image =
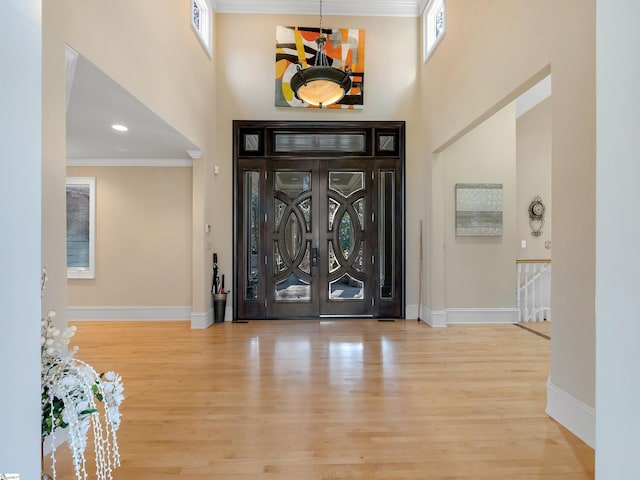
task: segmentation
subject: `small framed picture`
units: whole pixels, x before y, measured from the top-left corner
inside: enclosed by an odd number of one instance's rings
[[[456,236],[501,236],[503,232],[503,184],[483,184],[456,184]]]

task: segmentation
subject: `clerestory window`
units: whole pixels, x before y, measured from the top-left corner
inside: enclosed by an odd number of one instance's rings
[[[426,63],[433,52],[440,42],[444,35],[446,30],[446,9],[445,0],[430,0],[423,14],[423,34],[424,44],[423,48],[424,54],[424,62]]]
[[[212,57],[212,8],[210,0],[191,0],[191,25],[209,56]]]

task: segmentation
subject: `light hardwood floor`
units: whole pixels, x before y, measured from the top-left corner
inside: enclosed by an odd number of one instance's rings
[[[595,452],[545,414],[545,384],[549,367],[549,341],[513,325],[459,326],[433,330],[415,321],[380,322],[369,320],[341,320],[337,321],[256,321],[246,324],[217,324],[206,330],[191,330],[185,322],[81,322],[73,342],[81,347],[78,356],[100,371],[115,369],[123,375],[126,396],[119,438],[122,463],[115,476],[118,480],[225,479],[231,480],[428,479],[522,480],[529,479],[593,479]],[[60,453],[58,464],[59,479],[73,478],[68,454]]]

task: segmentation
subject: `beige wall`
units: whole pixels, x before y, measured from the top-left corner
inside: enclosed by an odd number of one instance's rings
[[[554,268],[552,292],[553,329],[551,346],[552,354],[550,381],[559,390],[591,407],[594,403],[594,349],[595,219],[593,213],[595,202],[594,168],[595,98],[594,0],[537,1],[515,0],[452,0],[447,2],[447,33],[428,63],[420,68],[421,107],[425,113],[422,146],[425,161],[431,164],[437,156],[429,152],[437,152],[471,129],[552,71],[552,142],[553,254]],[[440,246],[444,240],[444,232],[438,228],[441,213],[434,207],[429,224],[429,269],[424,275],[429,281],[425,294],[433,311],[445,306],[444,291],[438,284],[445,277],[444,266],[440,260]],[[438,180],[426,174],[424,179],[437,190]]]
[[[275,35],[277,25],[317,26],[318,16],[282,15],[253,15],[217,14],[217,40],[221,47],[216,57],[218,64],[218,118],[223,119],[268,119],[305,120],[309,119],[346,120],[412,120],[415,112],[417,58],[418,52],[416,18],[323,16],[323,26],[330,27],[361,28],[366,30],[364,110],[339,111],[332,109],[312,109],[275,107]],[[221,124],[219,128],[231,131],[230,121],[229,125]],[[236,35],[241,30],[246,35]]]
[[[588,405],[594,405],[594,214],[594,34],[594,0],[537,0],[448,0],[448,33],[427,65],[416,69],[409,60],[396,69],[397,55],[388,55],[384,62],[371,53],[373,44],[386,53],[388,42],[403,39],[396,47],[414,49],[415,29],[403,20],[364,19],[362,23],[368,30],[368,65],[377,65],[370,86],[377,85],[377,97],[367,96],[374,108],[364,112],[340,114],[339,118],[387,117],[382,106],[389,105],[388,99],[401,98],[400,111],[392,108],[390,115],[409,119],[409,183],[408,252],[417,251],[413,224],[423,217],[427,258],[423,296],[431,309],[444,307],[444,261],[439,249],[443,243],[441,181],[431,181],[442,176],[437,150],[463,135],[552,70],[554,96],[551,102],[552,117],[554,278],[552,307],[554,312],[551,382]],[[43,308],[56,308],[62,321],[67,298],[65,252],[64,44],[65,40],[206,151],[202,160],[194,162],[193,207],[194,308],[207,309],[206,288],[210,250],[224,247],[226,270],[230,270],[230,118],[336,118],[336,112],[281,112],[272,107],[272,83],[255,80],[272,77],[272,52],[267,58],[262,53],[272,49],[275,19],[258,26],[256,44],[237,48],[232,45],[246,18],[255,26],[256,19],[230,16],[221,26],[219,36],[228,50],[217,53],[216,65],[230,64],[219,78],[228,82],[234,71],[241,71],[245,77],[235,88],[226,84],[217,89],[219,102],[232,110],[225,112],[218,108],[223,137],[216,145],[216,72],[188,27],[187,1],[115,0],[108,2],[60,0],[43,3],[43,166],[42,260],[51,277]],[[636,18],[637,6],[628,0],[623,8],[612,9],[600,0],[603,14],[616,15],[601,27],[599,42],[621,39],[621,44],[600,44],[618,53],[634,43],[618,34],[622,22]],[[598,85],[618,91],[619,71],[600,67],[608,83]],[[390,74],[403,94],[388,96],[383,88]],[[386,21],[401,28],[391,32],[383,28],[379,36],[371,30]],[[201,231],[204,223],[214,223],[214,234],[208,241]],[[211,179],[211,166],[220,163],[224,168],[220,178]],[[603,328],[598,332],[612,335],[610,346],[621,329]],[[604,440],[616,437],[630,444],[615,432]],[[603,55],[603,59],[618,59],[616,55]],[[246,94],[257,87],[258,96]],[[616,252],[605,244],[602,251]],[[619,424],[629,425],[627,416]],[[624,30],[635,31],[632,23]],[[256,67],[258,74],[246,74]],[[616,237],[610,245],[619,245]]]
[[[445,308],[515,308],[515,259],[551,259],[551,251],[545,248],[545,241],[551,239],[551,100],[547,99],[516,119],[513,103],[505,107],[438,154],[434,163],[434,178],[442,179],[442,183],[432,193],[439,196],[438,205],[442,205],[442,215],[438,211],[437,218],[443,222],[442,230],[444,235],[443,258]],[[504,234],[500,237],[455,237],[455,183],[502,183],[504,196]],[[528,204],[539,193],[547,206],[544,236],[532,237],[528,219]],[[524,239],[528,246],[522,250],[520,242]]]
[[[211,307],[208,292],[211,252],[219,253],[221,271],[230,276],[232,272],[232,164],[231,125],[233,119],[258,119],[407,120],[407,198],[414,198],[424,189],[418,172],[423,168],[415,139],[419,136],[416,114],[417,22],[409,18],[378,18],[327,17],[324,24],[366,29],[367,35],[365,111],[344,112],[278,108],[274,107],[274,46],[276,25],[316,24],[316,16],[242,15],[215,15],[215,42],[225,46],[214,52],[214,60],[210,62],[189,26],[188,1],[172,2],[160,8],[150,1],[76,2],[69,1],[45,4],[44,100],[47,119],[45,123],[45,161],[49,182],[46,193],[45,236],[49,239],[44,263],[61,260],[54,270],[57,280],[63,280],[66,271],[62,253],[65,245],[64,226],[64,42],[68,44],[105,72],[156,113],[204,150],[203,159],[193,161],[193,248],[193,312],[206,312]],[[418,253],[417,223],[422,216],[422,202],[415,202],[418,208],[410,208],[407,215],[407,251]],[[417,304],[417,282],[409,282],[408,303]],[[409,262],[408,278],[417,278],[418,266]],[[213,224],[212,235],[204,235],[204,223]],[[85,18],[101,18],[100,24],[85,23]],[[68,297],[61,286],[54,298]],[[213,176],[213,166],[219,166],[220,174]],[[252,33],[240,36],[235,33],[240,30]],[[146,20],[138,23],[142,11]],[[60,308],[64,308],[65,301],[57,301]]]
[[[66,280],[65,192],[64,181],[66,174],[65,119],[65,42],[107,74],[148,107],[204,151],[202,158],[194,160],[192,210],[192,293],[187,305],[192,305],[194,312],[207,312],[211,307],[209,292],[212,239],[204,231],[204,223],[214,223],[213,202],[208,195],[212,191],[215,136],[215,62],[209,58],[192,30],[190,23],[190,1],[174,0],[170,2],[114,0],[109,2],[61,0],[54,2],[43,2],[43,263],[49,270],[51,278],[45,308],[57,308],[61,323],[66,320],[67,285]],[[185,295],[182,290],[178,300],[183,304]],[[75,300],[77,293],[74,288],[72,294]],[[140,298],[138,304],[147,300]]]
[[[236,119],[400,119],[407,120],[407,254],[418,253],[418,221],[424,217],[427,248],[424,297],[431,309],[445,306],[442,282],[445,272],[439,249],[444,242],[444,231],[438,227],[442,209],[427,210],[440,183],[433,181],[432,168],[435,155],[553,71],[552,125],[552,169],[554,273],[552,308],[554,315],[551,382],[561,390],[590,406],[594,405],[594,215],[594,158],[595,105],[594,0],[538,0],[449,0],[447,34],[426,66],[418,63],[418,19],[395,18],[325,18],[325,24],[367,29],[367,80],[364,112],[277,109],[273,106],[274,34],[277,24],[315,24],[318,18],[293,16],[217,15],[216,38],[222,47],[214,55],[215,62],[209,62],[188,24],[188,0],[160,4],[151,0],[101,2],[64,0],[44,3],[43,92],[43,202],[43,262],[52,269],[52,305],[65,306],[64,259],[64,45],[65,40],[205,151],[204,158],[194,163],[193,243],[194,311],[209,309],[207,284],[211,250],[220,252],[223,272],[232,271],[231,168],[231,120]],[[408,304],[417,303],[418,264],[408,261]],[[204,222],[215,225],[212,237],[203,234]],[[221,166],[221,174],[212,178],[213,164]],[[100,22],[87,22],[86,18],[100,18]]]
[[[513,103],[494,115],[446,149],[439,157],[438,161],[443,163],[444,226],[445,286],[445,308],[499,309],[515,307],[515,287],[516,185],[516,136],[515,107]],[[459,183],[497,183],[503,185],[503,235],[495,237],[455,236],[455,185]]]
[[[544,247],[546,242],[551,241],[552,235],[551,160],[551,100],[547,99],[517,118],[516,125],[517,177],[517,233],[516,246],[518,259],[551,259],[551,250]],[[545,205],[545,223],[542,229],[542,235],[536,237],[531,234],[528,211],[529,204],[538,194]],[[526,240],[526,248],[521,248],[521,240]]]
[[[68,284],[68,306],[191,306],[192,215],[192,170],[186,167],[71,167],[67,169],[68,176],[96,177],[96,253],[96,279],[71,279]]]
[[[215,211],[224,235],[216,238],[216,248],[222,255],[222,269],[231,272],[232,246],[232,120],[405,120],[407,124],[407,253],[417,258],[419,251],[418,225],[426,206],[418,199],[425,186],[420,174],[422,157],[418,140],[421,134],[417,100],[418,96],[416,73],[418,62],[417,20],[412,18],[354,17],[325,17],[322,23],[326,26],[366,29],[365,92],[365,109],[360,111],[345,111],[274,107],[275,69],[275,33],[277,25],[293,25],[316,26],[319,19],[315,16],[218,14],[217,19],[217,39],[221,47],[216,56],[218,76],[217,89],[218,136],[217,159],[222,171],[215,179],[216,198],[220,200]],[[416,313],[418,293],[418,262],[407,262],[407,302]]]
[[[566,0],[562,2],[552,2],[553,48],[551,57],[553,74],[552,119],[553,271],[551,306],[554,318],[551,348],[551,382],[591,407],[595,406],[595,200],[595,17],[594,0]]]

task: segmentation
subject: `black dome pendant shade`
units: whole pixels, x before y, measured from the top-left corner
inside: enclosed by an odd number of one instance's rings
[[[317,50],[315,65],[304,68],[297,63],[297,71],[290,80],[290,85],[296,98],[311,105],[321,107],[331,105],[341,100],[351,88],[352,84],[350,75],[352,70],[347,66],[342,70],[329,66],[325,51],[326,39],[322,32],[322,0],[320,0],[320,34],[316,40]]]

